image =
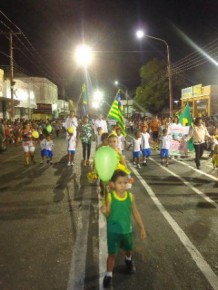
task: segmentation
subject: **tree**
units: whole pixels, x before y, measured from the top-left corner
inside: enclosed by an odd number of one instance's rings
[[[140,70],[141,84],[136,90],[136,95],[135,99],[137,103],[138,103],[146,110],[152,113],[157,113],[161,111],[165,108],[169,106],[169,91],[167,74],[166,63],[155,58],[144,65]]]

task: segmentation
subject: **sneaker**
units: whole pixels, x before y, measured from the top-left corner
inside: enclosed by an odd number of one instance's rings
[[[103,287],[104,289],[108,289],[113,290],[112,277],[106,275],[103,280]]]
[[[132,274],[136,272],[136,269],[134,261],[132,259],[130,260],[125,259],[126,269],[126,270],[128,274]]]
[[[138,164],[137,167],[139,170],[141,168],[140,164]]]
[[[72,163],[69,165],[74,166],[74,162],[70,162]]]
[[[143,162],[143,166],[146,166],[147,165],[147,161],[145,159]]]
[[[168,167],[168,165],[170,164],[166,163],[166,167]]]
[[[71,162],[69,161],[67,165],[67,166],[71,166]]]

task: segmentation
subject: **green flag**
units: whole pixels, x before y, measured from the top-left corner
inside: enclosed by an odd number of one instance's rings
[[[121,103],[120,90],[119,90],[116,95],[113,103],[112,104],[111,108],[108,114],[108,118],[110,118],[116,120],[118,123],[118,125],[121,130],[122,135],[125,137],[127,135],[125,131],[125,122],[122,111]]]
[[[192,125],[193,127],[193,122],[190,108],[189,104],[186,104],[185,108],[184,109],[180,115],[179,117],[179,121],[181,125],[186,126],[187,126],[187,125],[191,127]],[[192,140],[191,138],[188,142],[188,150],[191,151],[194,149]]]

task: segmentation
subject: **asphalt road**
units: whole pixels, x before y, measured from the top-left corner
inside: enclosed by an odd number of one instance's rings
[[[46,164],[40,165],[39,147],[37,151],[36,158],[37,163],[28,167],[24,165],[23,154],[21,146],[11,146],[6,153],[0,155],[0,290],[84,290],[95,290],[102,289],[101,281],[105,271],[106,246],[105,239],[105,220],[99,212],[100,203],[95,186],[88,183],[86,177],[89,168],[81,166],[81,147],[79,146],[76,156],[76,165],[72,168],[67,167],[65,140],[63,136],[55,140],[54,162],[52,166]],[[114,289],[119,290],[127,289],[148,290],[218,290],[218,207],[218,171],[212,170],[211,161],[206,159],[202,161],[202,171],[196,170],[192,156],[188,159],[180,161],[172,160],[168,168],[161,167],[158,152],[153,152],[152,157],[147,166],[136,170],[130,165],[135,181],[132,190],[134,194],[148,234],[148,239],[142,243],[139,239],[136,227],[134,231],[135,249],[133,257],[136,263],[137,271],[135,275],[129,276],[125,274],[122,253],[118,254],[114,277]],[[126,157],[131,160],[130,150]]]

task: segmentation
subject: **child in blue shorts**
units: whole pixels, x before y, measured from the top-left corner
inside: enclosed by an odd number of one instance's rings
[[[143,144],[141,144],[143,159],[143,165],[146,165],[147,164],[147,160],[150,156],[151,154],[150,143],[149,145],[150,134],[146,131],[148,130],[148,126],[147,125],[142,127],[141,137],[142,141],[141,143]]]
[[[141,134],[138,130],[135,134],[135,138],[133,138],[133,166],[136,167],[141,168],[140,163],[141,146]]]
[[[104,278],[102,287],[112,289],[112,275],[115,263],[116,255],[121,247],[125,252],[125,261],[127,273],[131,274],[135,272],[135,267],[134,263],[132,259],[133,239],[132,226],[131,217],[133,217],[139,228],[140,236],[142,240],[146,238],[146,232],[140,215],[136,206],[134,197],[131,192],[126,191],[126,188],[128,180],[128,176],[124,171],[120,170],[115,170],[111,180],[113,191],[107,194],[106,199],[106,203],[101,207],[102,212],[106,215],[107,219],[107,241],[108,249],[107,268],[107,272]]]
[[[66,165],[70,166],[73,166],[74,164],[74,158],[76,150],[77,144],[78,143],[77,141],[76,132],[73,127],[69,128],[68,127],[67,141],[68,147],[67,145],[68,159],[68,164]]]
[[[167,168],[168,166],[168,161],[170,146],[171,146],[172,136],[167,134],[167,129],[163,129],[162,134],[163,134],[161,138],[160,154],[161,160],[161,164],[166,165]]]

